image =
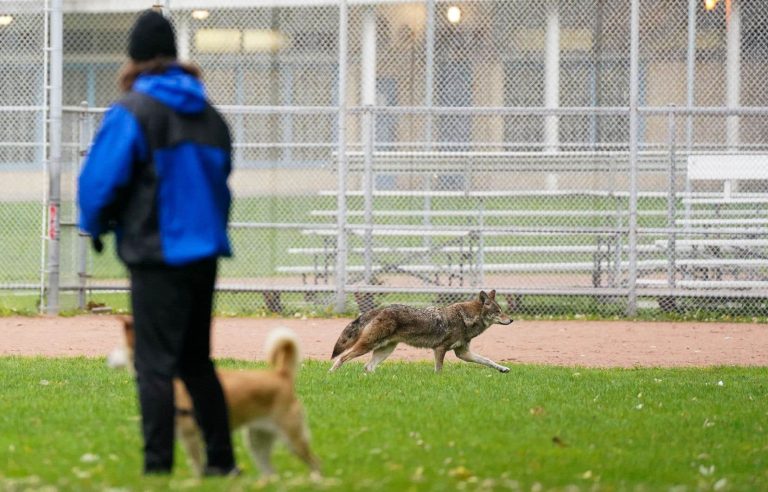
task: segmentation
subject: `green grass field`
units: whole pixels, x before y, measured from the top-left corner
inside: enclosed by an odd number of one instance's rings
[[[0,401],[0,490],[341,490],[369,490],[676,491],[768,491],[768,442],[766,438],[768,385],[763,368],[654,369],[606,370],[519,365],[506,375],[460,362],[447,365],[442,375],[435,375],[429,363],[384,363],[374,375],[363,375],[360,364],[351,364],[330,375],[327,362],[305,362],[298,380],[298,391],[308,411],[314,449],[323,461],[324,481],[310,484],[304,465],[280,447],[275,458],[280,481],[269,485],[261,481],[236,435],[238,459],[246,474],[238,479],[194,480],[180,451],[176,473],[169,479],[140,477],[140,444],[134,382],[128,373],[106,369],[103,359],[1,358],[0,367],[3,383]],[[255,364],[222,360],[221,366],[247,368]]]

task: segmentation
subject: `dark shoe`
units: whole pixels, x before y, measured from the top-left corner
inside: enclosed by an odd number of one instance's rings
[[[229,468],[214,466],[206,466],[204,471],[204,475],[208,477],[236,477],[242,475],[242,470],[236,466],[229,467]]]
[[[145,467],[143,473],[146,476],[156,476],[171,475],[171,469],[164,467]]]

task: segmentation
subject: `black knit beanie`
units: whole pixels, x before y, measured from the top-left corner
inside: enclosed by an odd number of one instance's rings
[[[161,14],[153,10],[146,10],[140,14],[134,25],[130,34],[128,51],[130,58],[136,61],[146,61],[161,56],[176,58],[177,54],[173,29],[169,21]]]

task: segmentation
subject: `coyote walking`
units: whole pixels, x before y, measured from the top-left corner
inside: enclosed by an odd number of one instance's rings
[[[512,320],[504,314],[495,299],[496,291],[492,290],[488,293],[481,291],[478,297],[470,301],[457,303],[442,307],[433,306],[422,309],[397,304],[368,311],[348,324],[335,344],[331,358],[336,359],[330,371],[336,370],[347,361],[373,351],[372,359],[364,368],[370,372],[393,352],[399,342],[417,347],[434,349],[435,371],[439,372],[442,368],[444,357],[449,350],[453,350],[460,359],[485,365],[507,373],[509,369],[470,351],[470,341],[493,324],[511,325]]]

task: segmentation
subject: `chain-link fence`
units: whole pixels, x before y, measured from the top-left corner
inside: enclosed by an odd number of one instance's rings
[[[715,2],[712,11],[700,0],[608,2],[604,0],[358,2],[303,1],[286,6],[273,2],[217,2],[195,10],[169,7],[177,33],[180,57],[200,64],[210,95],[229,121],[235,141],[235,170],[230,182],[235,196],[231,227],[235,258],[221,262],[219,308],[226,311],[291,311],[300,308],[365,309],[384,302],[432,303],[464,298],[482,288],[504,293],[512,310],[535,314],[568,313],[632,314],[640,310],[679,310],[764,315],[768,296],[768,238],[765,234],[768,198],[768,92],[765,88],[768,4],[738,0]],[[116,74],[125,58],[127,33],[139,8],[106,7],[94,0],[64,14],[64,121],[61,286],[72,307],[126,289],[125,273],[111,251],[95,257],[75,231],[75,176],[104,107],[118,96]],[[30,200],[31,221],[38,229],[23,240],[39,239],[40,203]],[[32,283],[39,273],[40,256],[23,271]],[[34,257],[41,247],[26,248],[21,241],[12,247]],[[23,135],[32,143],[42,142],[32,128]],[[640,41],[633,50],[633,30]]]
[[[45,49],[47,21],[42,0],[34,1],[8,1],[0,5],[0,56],[3,68],[0,73],[0,249],[2,253],[0,265],[0,289],[17,294],[0,303],[0,310],[8,303],[13,307],[17,303],[35,305],[41,294],[44,253],[44,211],[46,180],[44,171],[46,132],[46,95],[45,90],[47,70]]]

